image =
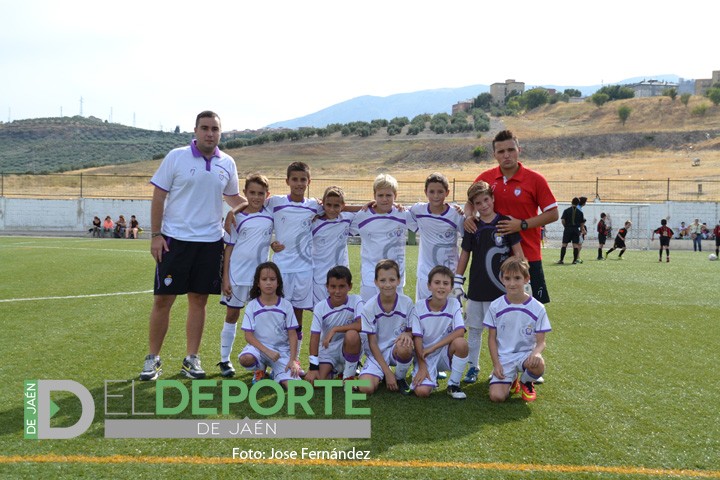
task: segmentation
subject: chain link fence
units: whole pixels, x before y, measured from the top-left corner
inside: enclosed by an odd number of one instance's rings
[[[550,185],[558,201],[568,201],[574,197],[585,196],[592,202],[596,200],[604,202],[631,202],[657,203],[669,201],[687,201],[720,202],[720,180],[675,180],[669,179],[639,180],[597,178],[585,181],[551,181]],[[61,198],[90,198],[151,199],[153,190],[149,176],[79,174],[48,174],[44,175],[22,174],[0,174],[0,196],[6,197]],[[321,198],[327,186],[338,185],[345,191],[347,203],[361,203],[373,199],[372,179],[346,178],[313,178],[309,187],[308,196]],[[416,181],[401,181],[399,186],[398,203],[414,203],[425,199],[424,182]],[[466,201],[466,191],[473,181],[451,178],[448,200],[460,203]],[[288,192],[284,177],[269,177],[271,194],[283,194]]]

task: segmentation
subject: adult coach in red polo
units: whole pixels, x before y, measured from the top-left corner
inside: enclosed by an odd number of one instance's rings
[[[498,167],[490,169],[480,174],[475,181],[484,180],[492,187],[495,201],[495,209],[498,213],[511,217],[511,220],[499,221],[497,229],[502,234],[520,232],[522,250],[530,266],[531,286],[534,298],[543,303],[548,303],[550,300],[545,281],[541,258],[541,227],[559,219],[557,202],[545,178],[540,174],[525,167],[518,161],[520,149],[518,140],[511,131],[505,130],[498,133],[492,143],[494,156],[498,163]],[[465,228],[469,231],[475,231],[475,224],[467,213],[473,210],[466,205],[466,217]]]
[[[140,380],[156,380],[162,371],[159,353],[169,326],[170,312],[177,295],[188,294],[188,309],[186,327],[187,349],[181,372],[189,378],[205,378],[198,354],[205,321],[208,295],[220,293],[223,244],[223,198],[233,208],[245,200],[239,193],[237,170],[234,159],[218,149],[221,133],[221,120],[215,112],[203,111],[196,117],[195,138],[189,146],[175,149],[169,152],[152,178],[151,183],[155,186],[151,206],[151,253],[156,262],[154,297],[149,326],[149,349]]]

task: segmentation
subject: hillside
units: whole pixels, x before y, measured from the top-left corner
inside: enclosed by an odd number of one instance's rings
[[[416,136],[401,135],[390,136],[382,129],[370,137],[342,136],[338,133],[329,137],[267,143],[228,151],[236,159],[241,176],[258,170],[272,176],[282,176],[288,163],[302,160],[311,165],[314,177],[339,177],[372,178],[379,172],[387,171],[404,180],[418,180],[437,169],[459,179],[473,179],[479,170],[494,164],[488,151],[475,158],[472,151],[480,145],[489,151],[493,134],[503,128],[510,128],[519,136],[523,150],[522,159],[552,180],[593,179],[597,176],[619,178],[720,179],[720,109],[702,97],[693,97],[687,107],[667,97],[655,97],[624,100],[609,103],[600,108],[588,103],[562,103],[541,107],[522,116],[493,118],[490,131],[477,138],[476,134],[437,135],[428,130]],[[103,155],[94,158],[85,151],[78,153],[79,161],[101,163],[100,159],[110,159],[115,165],[82,170],[87,173],[125,175],[152,175],[161,160],[149,160],[152,156],[188,142],[189,136],[120,127],[129,135],[123,138],[120,130],[99,121],[89,121],[92,131],[84,131],[82,125],[35,125],[22,133],[16,122],[0,126],[0,143],[4,141],[6,133],[12,127],[25,142],[16,142],[16,149],[25,145],[26,155],[36,151],[32,137],[44,128],[52,133],[56,145],[48,147],[47,159],[60,158],[55,153],[90,145]],[[126,154],[134,147],[143,146],[150,151],[142,156],[146,161],[130,163],[111,159],[112,155]],[[619,105],[629,105],[631,113],[625,125],[620,124],[617,113]],[[115,138],[89,140],[94,135],[99,135],[103,130],[114,131]],[[709,107],[703,116],[693,115],[693,108],[703,103]],[[692,158],[702,158],[701,168],[689,168]],[[2,143],[2,155],[6,154],[6,144]],[[24,163],[22,171],[28,171],[28,163]]]
[[[191,134],[159,132],[129,127],[118,124],[108,123],[93,117],[87,118],[77,116],[73,117],[44,118],[14,121],[10,123],[0,123],[0,173],[49,173],[111,164],[116,165],[146,160],[158,155],[164,155],[168,150],[188,143],[192,137]]]

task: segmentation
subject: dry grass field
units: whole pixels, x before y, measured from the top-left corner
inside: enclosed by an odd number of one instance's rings
[[[649,146],[635,150],[584,156],[575,151],[559,151],[550,158],[523,158],[524,162],[545,175],[550,181],[593,180],[597,177],[624,179],[720,180],[720,108],[701,97],[692,97],[687,108],[678,99],[673,102],[668,96],[615,101],[599,108],[589,103],[563,103],[541,107],[522,116],[493,119],[492,129],[479,138],[475,135],[437,135],[427,130],[416,137],[403,134],[391,137],[382,131],[368,138],[334,136],[327,138],[314,138],[293,142],[287,141],[237,149],[228,152],[235,158],[241,175],[256,171],[281,177],[288,162],[303,161],[311,165],[314,178],[333,177],[361,179],[371,179],[380,172],[390,172],[402,181],[421,181],[432,171],[441,171],[461,182],[473,180],[478,172],[494,164],[492,159],[477,160],[471,155],[474,147],[483,146],[489,149],[492,137],[499,128],[508,128],[516,132],[521,142],[541,142],[592,135],[607,140],[616,135],[697,132],[707,131],[710,138],[697,142],[677,142],[670,148],[656,148]],[[159,160],[87,169],[83,173],[121,175],[151,175],[159,164]],[[616,110],[622,105],[628,105],[632,110],[625,126],[620,123]],[[704,115],[693,115],[692,109],[703,103],[709,107]],[[691,167],[693,158],[701,158],[700,167]]]

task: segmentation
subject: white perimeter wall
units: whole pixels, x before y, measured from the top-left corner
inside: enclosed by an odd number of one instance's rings
[[[82,235],[88,231],[95,215],[103,219],[109,214],[114,222],[121,213],[128,219],[134,214],[143,228],[148,230],[150,218],[150,200],[91,199],[87,198],[68,200],[17,198],[0,197],[0,232],[7,234],[18,232],[56,233]],[[660,225],[660,219],[669,218],[669,227],[676,229],[682,220],[689,224],[697,217],[712,229],[720,218],[720,202],[667,202],[658,204],[588,203],[583,211],[587,221],[589,240],[597,239],[595,228],[602,212],[609,214],[612,220],[613,232],[617,232],[627,218],[632,220],[634,226],[631,230],[629,246],[633,248],[644,248],[648,246],[651,232]],[[547,236],[551,247],[562,238],[562,226],[559,221],[547,226]],[[570,205],[562,202],[559,206],[560,213]]]

